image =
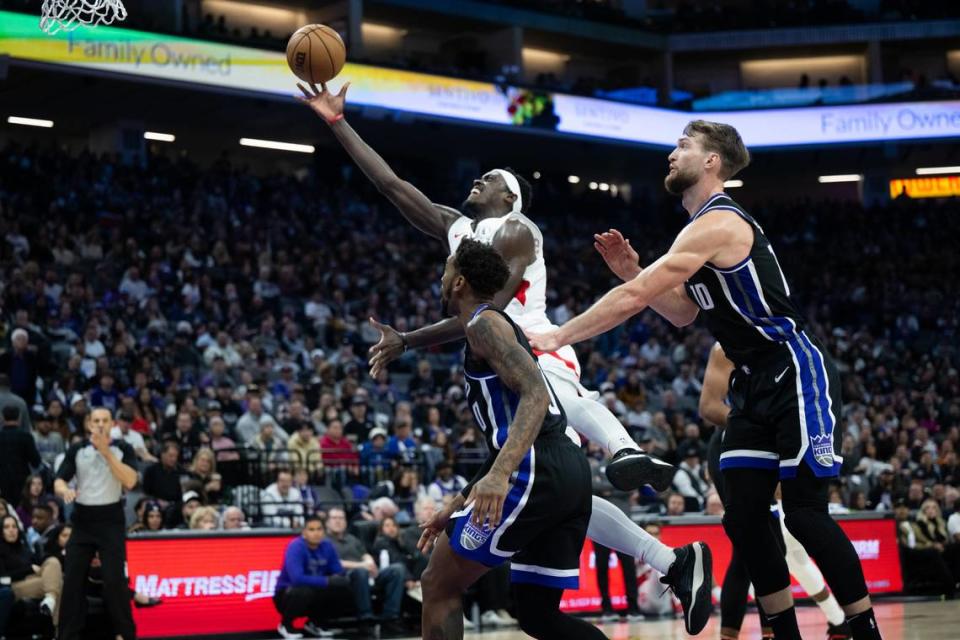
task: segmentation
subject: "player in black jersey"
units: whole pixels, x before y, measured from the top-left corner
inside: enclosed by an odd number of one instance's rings
[[[515,584],[519,623],[525,634],[544,640],[599,640],[606,637],[596,627],[558,611],[563,589],[578,587],[580,554],[590,518],[592,497],[589,465],[578,447],[565,436],[566,417],[521,330],[491,302],[510,274],[506,263],[495,248],[467,238],[447,261],[441,284],[445,313],[459,319],[467,339],[464,368],[467,382],[467,398],[488,445],[488,460],[462,493],[425,525],[419,545],[422,551],[436,544],[423,577],[423,637],[433,640],[463,638],[462,592],[488,570],[511,560],[511,580]]]
[[[749,163],[749,155],[737,131],[729,125],[693,120],[668,158],[670,170],[664,182],[668,191],[680,196],[690,219],[666,254],[645,269],[638,266],[638,256],[614,230],[596,237],[598,250],[625,284],[612,289],[589,310],[552,332],[528,336],[535,349],[549,350],[590,338],[614,327],[649,306],[678,326],[690,324],[702,310],[708,325],[736,368],[731,380],[731,397],[737,399],[729,416],[720,463],[728,493],[723,526],[743,558],[777,638],[800,639],[786,564],[769,524],[769,503],[780,479],[787,527],[817,562],[849,620],[854,638],[880,638],[857,552],[827,511],[828,478],[838,474],[840,459],[835,453],[833,433],[841,406],[836,368],[820,343],[807,332],[775,254],[760,225],[723,191],[723,183]]]

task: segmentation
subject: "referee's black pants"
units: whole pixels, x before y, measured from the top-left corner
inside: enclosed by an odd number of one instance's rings
[[[84,629],[87,611],[86,586],[91,561],[98,551],[102,568],[104,603],[111,621],[113,632],[126,640],[135,640],[136,634],[130,603],[130,594],[126,572],[126,533],[124,512],[121,503],[98,506],[75,505],[72,521],[73,530],[65,551],[64,566],[64,583],[60,615],[59,640],[79,640]]]

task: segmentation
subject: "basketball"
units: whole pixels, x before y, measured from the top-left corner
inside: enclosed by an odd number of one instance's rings
[[[311,24],[298,29],[287,42],[286,53],[288,65],[295,75],[302,80],[312,83],[328,82],[340,72],[346,60],[346,51],[344,42],[336,31],[328,26],[320,24]]]

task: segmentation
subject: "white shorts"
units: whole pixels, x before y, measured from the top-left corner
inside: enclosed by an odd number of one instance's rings
[[[560,398],[562,404],[562,396],[572,394],[577,397],[583,397],[598,400],[600,396],[599,392],[587,390],[580,382],[580,365],[574,350],[569,344],[553,352],[538,354],[538,362],[553,387],[555,392]]]
[[[562,405],[564,404],[564,398],[575,398],[579,397],[598,400],[600,396],[598,392],[587,390],[580,382],[580,366],[575,351],[571,346],[567,345],[554,352],[539,354],[538,359],[541,368]],[[568,425],[565,433],[570,440],[579,447],[581,443],[581,437],[574,428]]]

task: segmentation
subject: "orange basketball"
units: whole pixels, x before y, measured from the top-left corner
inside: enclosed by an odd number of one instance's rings
[[[287,62],[294,74],[302,80],[312,83],[328,82],[340,72],[345,62],[346,52],[344,42],[336,31],[328,26],[320,24],[311,24],[298,29],[289,39],[286,50]]]

